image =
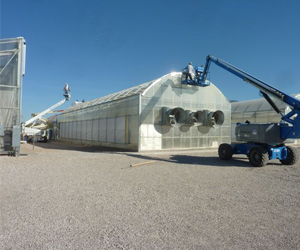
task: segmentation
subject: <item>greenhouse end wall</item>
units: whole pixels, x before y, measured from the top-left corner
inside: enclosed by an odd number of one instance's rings
[[[209,86],[203,87],[181,84],[181,74],[176,74],[164,77],[149,89],[145,94],[141,96],[141,110],[140,119],[141,123],[140,130],[140,151],[156,150],[179,149],[214,148],[224,142],[231,143],[230,133],[231,115],[230,103],[220,91],[211,83]],[[223,124],[217,127],[205,126],[204,125],[198,126],[190,124],[185,124],[180,127],[174,127],[169,124],[164,124],[163,117],[166,109],[181,108],[187,112],[191,111],[206,110],[209,112],[223,111],[225,119]]]

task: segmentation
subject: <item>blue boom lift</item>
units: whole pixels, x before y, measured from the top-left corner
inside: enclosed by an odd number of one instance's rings
[[[182,84],[193,85],[205,87],[210,85],[210,82],[208,81],[205,80],[207,79],[202,80],[201,77],[204,69],[203,64],[202,66],[198,66],[194,67],[195,77],[194,75],[193,80],[187,78],[187,73],[188,69],[186,66],[186,68],[182,70],[182,77],[181,82]]]
[[[224,143],[220,145],[218,151],[220,160],[230,160],[233,154],[244,154],[248,156],[250,162],[253,166],[260,167],[266,165],[269,159],[279,159],[282,164],[287,165],[294,165],[299,159],[299,153],[297,149],[293,147],[284,145],[290,139],[295,139],[300,138],[300,101],[297,99],[271,86],[251,75],[216,57],[209,55],[206,59],[206,63],[202,73],[194,85],[205,86],[206,79],[208,74],[211,62],[212,62],[247,82],[260,90],[260,92],[276,112],[282,116],[280,123],[253,124],[247,123],[238,123],[236,127],[235,133],[237,141],[242,141],[245,143],[240,143],[228,144]],[[281,113],[279,109],[270,97],[272,96],[287,104],[292,109],[289,113],[285,115]]]

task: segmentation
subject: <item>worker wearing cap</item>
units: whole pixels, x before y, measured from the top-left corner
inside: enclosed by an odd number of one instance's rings
[[[187,81],[189,77],[191,81],[192,80],[193,80],[194,75],[195,77],[195,72],[191,62],[189,62],[189,66],[188,64],[186,77]]]

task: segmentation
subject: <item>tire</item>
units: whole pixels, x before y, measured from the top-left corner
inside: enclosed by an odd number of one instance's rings
[[[43,140],[44,138],[44,141],[42,142],[47,143],[48,139],[47,136],[44,136]]]
[[[252,166],[257,167],[261,167],[267,164],[269,157],[268,153],[266,149],[262,147],[255,147],[251,149],[249,155],[249,160]]]
[[[231,160],[232,158],[233,152],[232,148],[229,144],[225,143],[224,143],[220,145],[218,149],[219,158],[223,160]]]
[[[283,160],[280,160],[280,162],[284,165],[293,165],[297,163],[299,159],[299,152],[296,148],[288,146],[286,147],[287,149],[287,158]]]

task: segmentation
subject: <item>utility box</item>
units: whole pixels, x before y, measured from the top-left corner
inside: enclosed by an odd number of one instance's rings
[[[20,142],[21,132],[20,127],[19,125],[15,125],[14,127],[13,125],[12,141],[12,147],[18,147],[20,146]]]
[[[0,42],[0,125],[0,154],[6,154],[18,156],[20,152],[20,131],[21,103],[22,83],[25,72],[25,66],[26,46],[25,39],[21,37],[17,38],[9,39],[1,39]]]

